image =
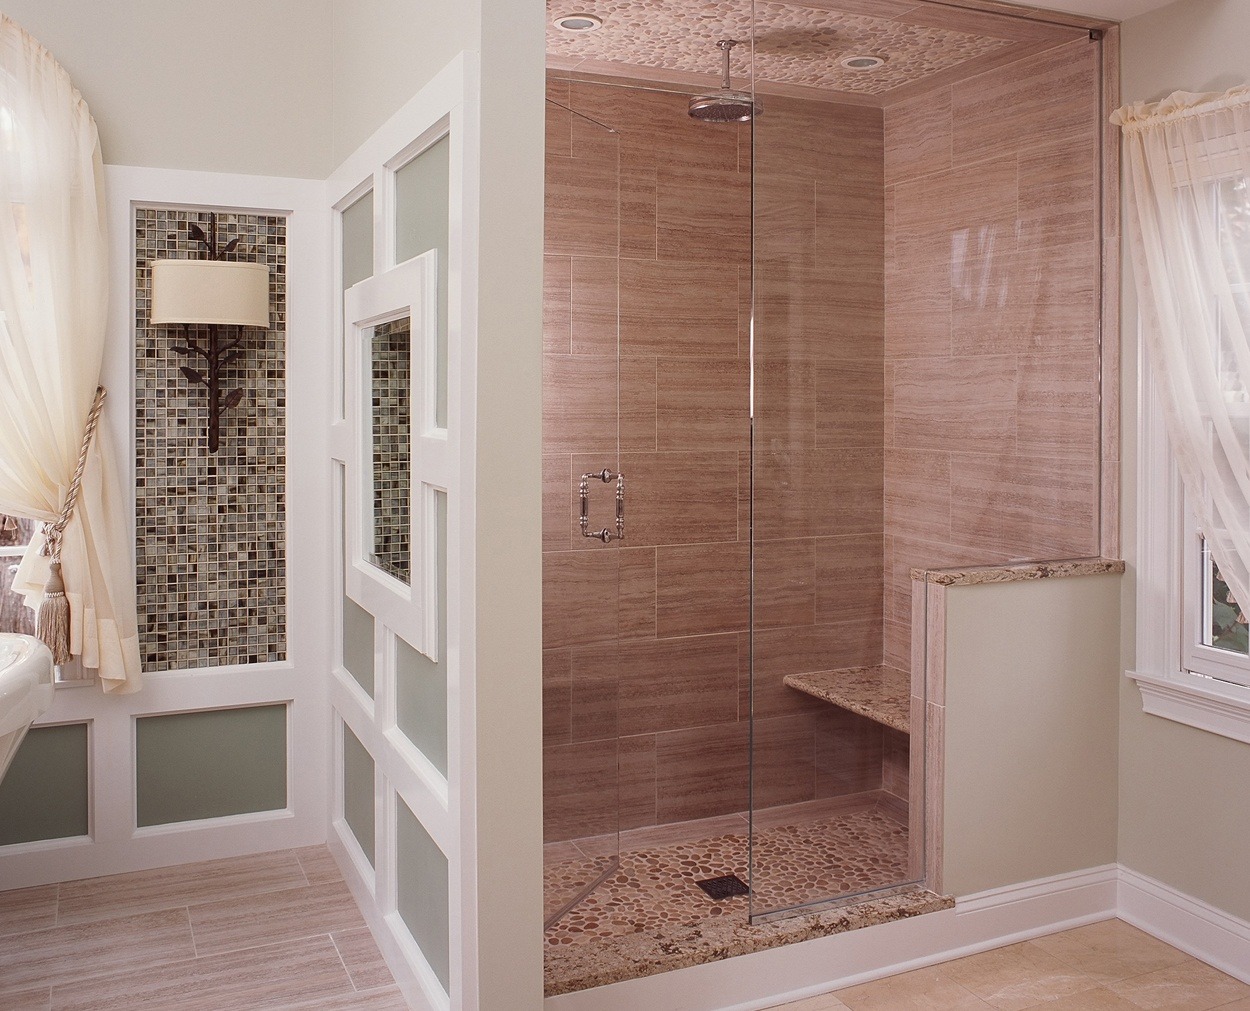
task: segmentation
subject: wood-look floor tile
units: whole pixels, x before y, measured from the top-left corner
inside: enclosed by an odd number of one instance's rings
[[[0,1005],[7,1011],[45,1011],[49,1008],[51,987],[46,986],[32,990],[24,991],[20,993],[6,994],[0,997]]]
[[[329,849],[324,844],[298,849],[294,851],[309,885],[325,884],[342,880],[342,874]]]
[[[53,884],[0,892],[0,936],[36,930],[56,924],[58,886]]]
[[[362,926],[363,920],[346,885],[341,882],[333,882],[200,905],[189,910],[197,954],[202,955],[239,949],[280,940],[294,940],[325,932]]]
[[[35,931],[10,937],[0,947],[0,991],[19,992],[50,983],[55,984],[72,979],[85,979],[114,971],[118,965],[128,965],[137,969],[191,958],[195,955],[186,909],[160,911]]]
[[[398,986],[392,986],[348,995],[331,996],[292,1004],[284,1004],[274,1011],[407,1011],[409,1006]]]
[[[196,863],[68,882],[61,885],[57,923],[68,924],[204,903],[306,885],[306,879],[296,855],[290,850]]]
[[[356,990],[367,990],[395,985],[394,978],[383,957],[371,932],[366,926],[347,931],[336,932],[331,935]]]
[[[192,1011],[220,1011],[280,1006],[291,1002],[339,994],[354,995],[353,987],[333,942],[326,935],[300,941],[275,944],[120,973],[85,981],[54,986],[51,1007],[57,1011],[96,1011],[101,1008],[114,1008]]]

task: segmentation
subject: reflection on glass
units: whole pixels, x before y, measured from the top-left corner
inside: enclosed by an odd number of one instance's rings
[[[411,552],[411,364],[410,319],[405,317],[373,327],[369,341],[370,383],[369,390],[373,501],[373,548],[370,560],[382,570],[405,584],[410,584]]]
[[[1204,645],[1244,656],[1250,655],[1250,625],[1241,605],[1234,597],[1221,575],[1217,564],[1204,542],[1205,575],[1208,591],[1205,595],[1207,613],[1205,622]]]
[[[437,250],[438,274],[435,425],[439,428],[447,428],[447,352],[448,296],[449,201],[450,138],[444,137],[398,170],[395,175],[396,219],[396,262],[400,263],[431,250]]]

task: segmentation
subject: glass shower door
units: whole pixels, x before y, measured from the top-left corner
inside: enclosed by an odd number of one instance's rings
[[[619,866],[618,710],[619,706],[618,638],[621,595],[620,544],[626,533],[626,477],[621,474],[618,320],[619,135],[559,102],[547,102],[547,148],[543,386],[544,883],[544,922],[554,923]]]

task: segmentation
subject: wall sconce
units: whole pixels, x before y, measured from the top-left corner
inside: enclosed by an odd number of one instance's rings
[[[211,214],[209,236],[196,223],[190,226],[191,237],[205,244],[207,259],[159,259],[152,262],[152,298],[150,318],[151,325],[182,324],[184,331],[192,324],[208,327],[207,347],[187,337],[185,346],[173,346],[175,352],[203,357],[205,370],[182,365],[182,374],[192,383],[206,387],[209,412],[207,433],[209,452],[218,452],[221,414],[239,404],[245,392],[239,388],[222,395],[221,370],[241,356],[242,333],[228,340],[219,331],[223,326],[269,328],[269,269],[264,263],[228,262],[220,258],[236,249],[237,238],[218,251],[216,215]]]

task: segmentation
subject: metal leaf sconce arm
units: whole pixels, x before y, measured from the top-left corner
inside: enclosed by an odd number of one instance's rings
[[[224,260],[238,249],[239,237],[219,247],[216,214],[210,214],[208,234],[196,223],[189,224],[189,237],[205,246],[204,260],[166,259],[153,262],[153,290],[151,318],[153,325],[179,323],[184,329],[184,344],[172,346],[174,352],[203,359],[202,368],[186,364],[179,369],[189,382],[205,388],[208,405],[208,451],[218,452],[223,413],[240,405],[244,395],[242,388],[226,392],[222,390],[223,370],[242,358],[242,327],[269,328],[269,273],[266,265]],[[190,337],[188,328],[192,323],[206,327],[205,344]],[[225,327],[238,328],[232,338],[223,333]]]

